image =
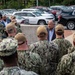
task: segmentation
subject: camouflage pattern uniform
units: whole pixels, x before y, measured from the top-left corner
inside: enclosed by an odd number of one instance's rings
[[[68,53],[73,53],[71,52],[75,51],[75,46],[70,47],[68,49]]]
[[[12,22],[15,26],[17,30],[17,34],[19,32],[22,32],[21,27],[19,23],[17,23],[16,18],[16,17],[12,15],[11,18],[11,24]]]
[[[39,74],[40,75],[46,75],[46,73],[44,69],[45,69],[43,66],[40,56],[38,54],[30,52],[27,50],[17,50],[18,52],[18,61],[20,68],[24,69],[28,71],[33,71]]]
[[[2,39],[6,37],[5,33],[4,32],[4,27],[2,23],[0,23],[0,43]],[[3,69],[4,65],[3,61],[0,59],[0,71]]]
[[[7,36],[7,34],[6,34],[4,25],[1,23],[0,24],[0,39],[6,38]]]
[[[6,27],[6,31],[9,30],[12,32],[13,29],[16,29],[16,34],[20,32],[22,32],[19,26],[12,22],[10,22]]]
[[[58,61],[57,62],[58,52],[58,46],[52,42],[49,43],[48,40],[42,40],[44,41],[39,41],[33,44],[31,44],[29,48],[30,50],[31,51],[39,54],[43,62],[41,63],[45,64],[43,66],[45,67],[46,71],[46,75],[55,75],[55,73]]]
[[[19,32],[22,33],[21,27],[20,24],[16,23],[15,24],[16,29],[18,34]]]
[[[39,75],[37,74],[32,71],[27,71],[23,70],[16,66],[12,67],[7,67],[3,68],[3,69],[0,73],[0,75]]]
[[[75,50],[74,52],[64,55],[61,60],[59,64],[58,63],[57,71],[57,75],[75,75]]]
[[[0,57],[8,57],[12,55],[18,51],[16,50],[18,45],[17,39],[16,41],[14,38],[6,38],[5,40],[4,38],[0,44]],[[10,67],[4,67],[2,71],[0,71],[0,75],[38,75],[32,71],[26,71],[21,69],[17,66],[12,66]],[[14,58],[14,60],[15,60],[15,59]],[[10,64],[11,64],[11,63],[10,62]]]
[[[28,50],[28,47],[27,40],[24,34],[23,33],[20,33],[16,34],[14,38],[18,41],[18,46],[17,50],[18,54],[18,57],[19,61],[18,59],[19,66],[23,69],[30,71],[33,71],[39,74],[40,75],[46,75],[46,73],[44,69],[45,69],[43,66],[42,61],[40,57],[37,53],[33,53]]]
[[[4,65],[3,59],[2,61],[0,58],[0,71],[3,69]]]
[[[21,27],[19,23],[18,24],[15,20],[12,22],[10,23],[13,23],[13,26],[14,24],[18,34],[19,32],[22,33]]]
[[[60,61],[62,56],[68,53],[68,48],[72,46],[72,44],[67,40],[63,38],[57,38],[52,41],[57,44],[59,49],[59,61]]]

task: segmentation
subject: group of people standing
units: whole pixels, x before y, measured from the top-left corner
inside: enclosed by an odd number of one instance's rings
[[[64,33],[64,29],[63,25],[60,24],[56,25],[55,26],[55,22],[52,20],[51,19],[48,23],[48,26],[41,25],[39,26],[38,27],[36,31],[37,37],[39,40],[39,41],[34,43],[30,45],[27,44],[27,40],[28,41],[24,34],[23,34],[19,24],[16,22],[14,16],[10,17],[12,18],[11,22],[9,23],[4,27],[4,31],[7,33],[7,37],[5,38],[1,38],[0,45],[0,75],[75,75],[75,68],[74,64],[75,58],[74,59],[75,55],[74,46],[72,46],[72,45],[69,41],[65,39]],[[75,46],[75,35],[74,33],[73,39],[73,43]],[[0,28],[1,26],[2,22],[1,24],[0,22]],[[34,35],[33,33],[32,35]]]

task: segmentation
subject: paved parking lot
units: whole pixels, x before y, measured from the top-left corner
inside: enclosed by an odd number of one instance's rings
[[[65,30],[64,34],[65,36],[65,38],[71,36],[74,32],[74,30]]]
[[[75,30],[65,30],[64,34],[65,38],[66,39],[70,41],[72,44],[73,38],[72,40],[73,34],[75,31]]]

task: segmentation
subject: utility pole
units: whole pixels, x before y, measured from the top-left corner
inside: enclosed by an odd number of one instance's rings
[[[55,0],[53,0],[53,3],[55,3]]]
[[[24,6],[26,6],[26,3],[25,5],[26,1],[27,0],[24,0]]]
[[[50,6],[50,0],[49,1],[49,8]]]
[[[4,0],[4,5],[6,5],[6,0]]]
[[[36,0],[36,6],[38,6],[38,0]]]

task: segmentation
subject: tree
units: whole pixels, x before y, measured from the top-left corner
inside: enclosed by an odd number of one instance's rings
[[[35,2],[34,4],[35,0],[31,0],[27,2],[29,3],[26,5],[26,8],[35,6]]]
[[[6,8],[14,8],[18,9],[25,8],[32,7],[36,6],[36,0],[0,0],[0,7],[1,9]],[[39,7],[40,6],[44,6],[55,5],[59,4],[58,5],[64,4],[62,5],[75,5],[75,0],[38,0]]]
[[[71,5],[75,4],[75,0],[65,0],[61,3],[67,5]]]

